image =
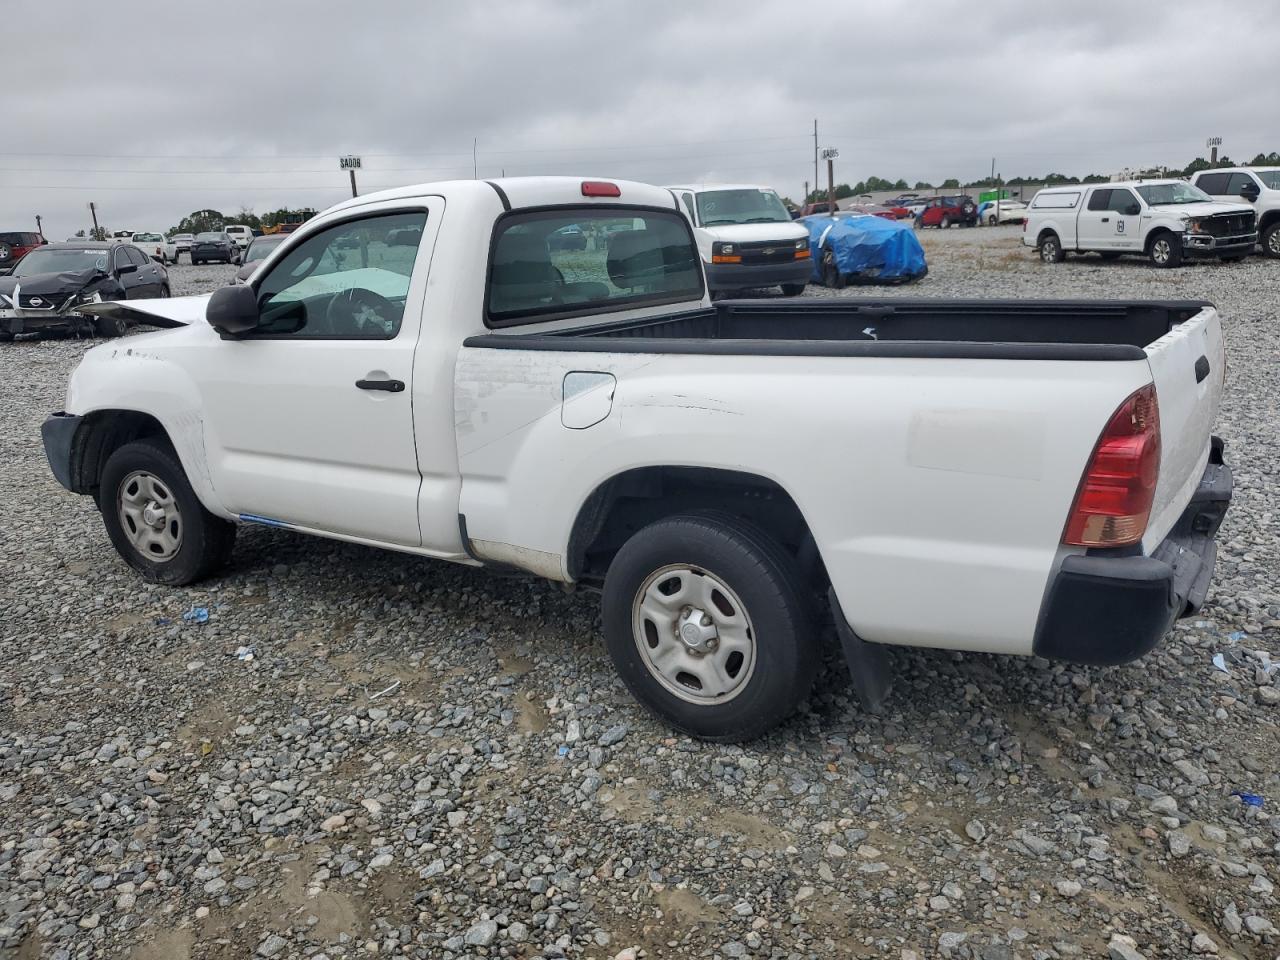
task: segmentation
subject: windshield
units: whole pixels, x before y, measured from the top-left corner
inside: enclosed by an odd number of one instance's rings
[[[279,244],[282,240],[273,240],[271,241],[256,241],[251,243],[245,255],[244,262],[250,263],[262,260],[266,258],[272,249]]]
[[[790,222],[791,218],[778,196],[771,189],[735,189],[702,192],[695,195],[700,226],[752,223]]]
[[[102,249],[61,248],[56,249],[43,248],[33,251],[20,260],[11,274],[16,277],[32,276],[42,274],[68,272],[78,272],[95,269],[105,273],[107,269],[107,251]]]
[[[1271,170],[1269,171],[1255,171],[1255,174],[1262,183],[1269,189],[1280,189],[1280,170]]]
[[[1213,199],[1199,188],[1184,182],[1175,182],[1136,187],[1138,192],[1148,204],[1152,206],[1209,202]]]
[[[201,241],[218,241],[223,239],[223,234],[214,232],[199,233],[195,239]]]

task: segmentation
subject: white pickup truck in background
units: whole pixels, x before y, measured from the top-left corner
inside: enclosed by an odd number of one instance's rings
[[[1061,262],[1067,253],[1096,252],[1109,259],[1128,254],[1146,255],[1154,266],[1163,268],[1178,267],[1185,258],[1205,256],[1238,261],[1252,253],[1257,242],[1257,226],[1253,209],[1244,203],[1219,203],[1196,187],[1182,180],[1146,180],[1048,188],[1038,191],[1025,214],[1023,245],[1035,247],[1044,263]]]
[[[1280,167],[1257,167],[1253,168],[1222,168],[1197,172],[1192,179],[1194,185],[1216,199],[1249,204],[1256,213],[1259,241],[1265,254],[1273,258],[1280,258]]]
[[[681,729],[710,739],[750,739],[782,721],[808,693],[832,624],[864,702],[876,703],[888,689],[881,644],[902,644],[1113,663],[1141,656],[1205,597],[1233,481],[1212,431],[1226,368],[1218,312],[1203,301],[1145,303],[838,299],[710,303],[691,227],[670,190],[634,183],[534,178],[430,184],[356,197],[307,222],[271,253],[249,282],[200,297],[94,305],[93,310],[170,328],[89,349],[42,433],[53,475],[69,490],[95,497],[114,548],[148,581],[182,585],[212,575],[229,559],[238,524],[262,524],[471,565],[494,565],[602,590],[605,643],[636,697]],[[607,245],[584,249],[566,236],[608,236]]]

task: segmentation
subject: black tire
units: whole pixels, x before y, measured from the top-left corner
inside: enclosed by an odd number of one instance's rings
[[[160,298],[169,298],[172,296],[170,286],[166,284],[162,286],[160,294]]]
[[[1263,251],[1268,257],[1280,259],[1280,220],[1269,225],[1263,232],[1261,240]]]
[[[1048,231],[1039,238],[1037,249],[1040,260],[1046,263],[1061,263],[1065,258],[1065,253],[1061,245],[1061,241],[1054,232]]]
[[[1180,239],[1173,233],[1169,231],[1160,231],[1153,236],[1148,245],[1147,253],[1153,266],[1163,269],[1172,269],[1181,265],[1183,258],[1183,251]]]
[[[93,324],[95,332],[98,336],[109,338],[117,338],[123,336],[127,332],[128,326],[127,321],[121,317],[98,316],[94,318]]]
[[[1119,252],[1100,252],[1099,255],[1103,260],[1112,261],[1119,259],[1123,254]]]
[[[762,735],[784,721],[810,692],[820,659],[820,641],[810,598],[794,559],[763,531],[737,518],[717,513],[669,517],[643,528],[625,543],[611,563],[604,585],[602,611],[606,645],[621,677],[639,702],[682,731],[709,741],[746,741]],[[694,575],[713,576],[735,593],[751,627],[754,655],[749,674],[727,700],[695,702],[675,694],[651,670],[634,631],[637,600],[647,581],[671,565],[687,565]],[[732,603],[721,593],[719,602]],[[739,660],[739,670],[749,668]]]
[[[98,494],[98,506],[112,544],[127,564],[136,570],[149,582],[178,586],[189,584],[205,578],[228,561],[234,544],[236,529],[233,524],[209,513],[196,497],[172,448],[165,439],[147,438],[123,445],[111,454],[103,469]],[[170,558],[158,561],[143,553],[132,543],[120,517],[119,500],[123,482],[137,471],[145,471],[166,487],[177,505],[180,518],[181,541],[176,553]]]
[[[200,265],[204,262],[193,257],[191,260],[191,265]]]
[[[0,266],[8,265],[12,259],[12,249],[10,245],[0,241]]]
[[[821,272],[823,285],[833,289],[843,289],[847,283],[847,277],[840,272],[834,253],[830,248],[825,248],[822,255]]]
[[[805,291],[806,284],[802,283],[793,283],[791,284],[781,284],[781,290],[784,296],[796,296],[801,294]]]

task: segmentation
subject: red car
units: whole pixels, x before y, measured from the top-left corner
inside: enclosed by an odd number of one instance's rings
[[[945,229],[955,224],[972,227],[978,224],[977,206],[972,197],[965,195],[936,197],[926,206],[917,219],[917,225],[921,227],[931,226]]]
[[[31,232],[0,232],[0,269],[4,269],[12,266],[30,251],[48,242],[39,233]]]
[[[901,219],[892,208],[873,204],[858,204],[846,207],[845,211],[851,213],[875,216],[891,220]]]
[[[804,205],[801,210],[800,217],[810,216],[816,214],[835,213],[838,209],[838,203],[834,205],[829,201],[819,201]]]

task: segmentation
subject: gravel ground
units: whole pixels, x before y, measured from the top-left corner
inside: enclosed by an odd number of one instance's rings
[[[70,340],[0,345],[0,486],[6,493],[0,535],[0,954],[26,958],[407,957],[705,957],[832,958],[1277,957],[1280,867],[1280,670],[1280,532],[1276,503],[1280,378],[1279,263],[1262,260],[1158,272],[1141,263],[1082,258],[1047,267],[1019,247],[1016,227],[926,234],[931,275],[885,296],[1208,297],[1223,309],[1232,364],[1220,426],[1238,482],[1209,606],[1141,662],[1098,670],[1027,659],[894,650],[898,685],[883,716],[867,716],[852,702],[840,662],[829,661],[805,712],[771,737],[741,749],[675,738],[630,700],[602,651],[595,598],[545,585],[257,527],[243,530],[231,569],[217,580],[182,590],[144,585],[114,556],[91,502],[65,493],[50,477],[39,442],[39,422],[62,403],[66,378],[89,343]],[[180,266],[171,272],[175,294],[210,290],[234,271]],[[192,607],[209,608],[207,624],[182,621]],[[1233,791],[1264,795],[1263,807],[1247,806]]]

